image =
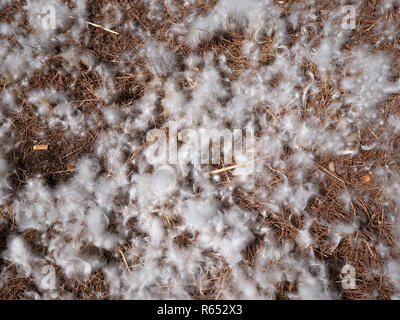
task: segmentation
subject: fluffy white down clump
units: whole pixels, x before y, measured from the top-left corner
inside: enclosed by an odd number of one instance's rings
[[[0,35],[14,36],[19,45],[12,46],[4,38],[0,38],[0,73],[11,83],[19,82],[20,87],[6,85],[0,96],[0,134],[2,138],[0,161],[0,204],[15,212],[15,234],[9,236],[2,258],[18,267],[20,274],[32,277],[41,289],[42,268],[49,264],[59,266],[68,279],[88,279],[93,272],[103,271],[111,296],[127,299],[186,299],[214,291],[215,298],[236,299],[274,299],[282,282],[296,283],[297,290],[289,294],[290,299],[336,299],[342,296],[332,284],[327,266],[314,255],[315,241],[312,235],[312,224],[319,222],[328,229],[327,239],[333,251],[345,237],[357,234],[362,221],[332,224],[311,214],[307,204],[318,195],[326,176],[315,168],[315,160],[327,156],[352,156],[376,146],[359,146],[358,133],[372,121],[379,123],[386,118],[377,106],[387,98],[400,92],[400,80],[394,80],[391,71],[394,58],[382,53],[371,53],[371,48],[363,46],[354,47],[345,54],[342,49],[349,36],[338,22],[342,12],[338,9],[325,22],[317,46],[309,32],[319,27],[316,10],[301,3],[293,4],[287,14],[271,0],[221,0],[205,15],[195,10],[168,28],[166,38],[184,42],[191,51],[183,60],[169,44],[160,41],[133,20],[127,21],[123,10],[109,3],[103,13],[113,12],[117,20],[104,26],[128,32],[144,42],[132,52],[128,50],[118,59],[100,62],[95,52],[84,49],[89,40],[86,1],[75,1],[72,9],[59,0],[29,0],[24,7],[32,33],[17,26],[23,18],[17,15],[12,23],[0,22]],[[101,121],[106,124],[96,139],[94,150],[76,162],[70,179],[50,188],[41,176],[32,177],[14,193],[9,178],[16,170],[5,156],[14,146],[7,139],[16,136],[11,117],[22,109],[13,94],[17,88],[27,90],[27,99],[45,127],[65,130],[68,142],[75,136],[82,136]],[[235,160],[245,165],[220,175],[209,175],[217,166],[190,162],[199,143],[189,132],[179,134],[176,149],[181,163],[165,163],[154,141],[144,142],[143,138],[152,128],[166,133],[172,121],[178,131],[185,129],[241,129],[256,132],[253,149]],[[96,86],[92,93],[96,112],[87,116],[78,99],[55,88],[29,90],[29,75],[42,68],[48,59],[57,55],[65,60],[58,73],[71,76],[73,87],[85,66],[86,74],[97,73]],[[247,59],[246,67],[233,81],[226,76],[236,72],[229,63],[229,54],[211,50],[202,56],[196,49],[217,35],[232,31],[245,35],[241,55]],[[389,204],[385,209],[399,236],[400,176],[392,167],[380,164],[373,168]],[[284,210],[290,211],[290,218],[303,220],[292,242],[276,244],[275,232],[264,222],[270,219],[284,219]],[[122,81],[121,72],[140,79],[147,86],[131,88],[140,98],[118,106],[118,81]],[[310,107],[310,101],[320,94],[320,82],[332,80],[331,100],[326,107],[326,120]],[[179,12],[174,1],[145,0],[151,18],[162,22],[165,7],[171,12]],[[57,28],[43,32],[38,16],[45,4],[55,7]],[[39,241],[46,250],[44,257],[34,252],[20,234],[33,229],[44,234]],[[387,274],[400,292],[399,260],[392,260],[384,266]],[[399,115],[387,115],[387,137],[400,132]],[[337,200],[348,212],[352,210],[353,192],[346,190]],[[31,293],[36,298],[71,298],[43,288],[43,294]],[[258,63],[267,40],[271,41],[268,54],[274,57],[270,63]],[[146,84],[140,66],[132,64],[137,57],[152,76]],[[257,204],[257,211],[249,203],[240,203],[236,195],[240,192]],[[300,28],[298,42],[291,43],[289,28]],[[382,13],[393,7],[396,1],[385,0],[381,9]],[[0,287],[5,285],[10,274],[5,272],[0,275]],[[379,24],[378,30],[393,30],[395,26]],[[379,251],[382,256],[389,250],[383,242]],[[63,28],[70,28],[68,40],[62,35]],[[0,0],[0,9],[10,4],[10,0]],[[312,71],[304,71],[305,62],[313,64]],[[207,144],[199,153],[204,154],[210,150]],[[188,7],[196,1],[184,1],[183,6]],[[394,41],[388,33],[381,40]],[[0,217],[0,228],[8,221]]]

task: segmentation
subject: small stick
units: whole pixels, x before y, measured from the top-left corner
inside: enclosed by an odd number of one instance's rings
[[[341,178],[339,177],[334,173],[324,167],[315,161],[313,162],[318,166],[320,170],[334,178],[340,182],[345,186],[346,186],[346,182]]]
[[[232,170],[237,168],[246,166],[254,162],[254,160],[251,160],[249,161],[235,165],[234,165],[211,171],[212,172],[206,172],[209,174],[217,174],[222,173],[227,171]]]
[[[319,168],[319,169],[332,177],[336,179],[343,184],[343,185],[345,189],[347,193],[348,191],[347,184],[345,180],[339,177],[334,173],[324,167],[318,163],[314,161],[314,162]],[[356,215],[356,211],[353,203],[351,199],[349,201],[353,211],[354,215]],[[349,182],[348,182],[349,184],[351,183]]]
[[[48,150],[48,145],[34,145],[33,148],[33,150]]]
[[[119,35],[119,33],[115,31],[109,29],[101,26],[97,24],[87,21],[86,22],[86,23],[95,27],[97,27],[109,32],[114,34]]]
[[[54,172],[51,174],[59,174],[64,173],[71,172],[76,170],[76,168],[72,168],[72,169],[63,170]]]
[[[135,159],[140,152],[145,148],[153,143],[159,137],[156,135],[147,141],[141,146],[131,154],[125,162],[126,163],[131,161]]]
[[[124,254],[122,250],[119,248],[118,249],[118,250],[122,257],[125,265],[129,273],[130,271],[131,273],[131,271],[128,264]]]
[[[93,23],[89,21],[86,21],[86,23],[95,27],[100,28],[106,31],[114,34],[119,35],[119,33],[115,31],[109,29],[101,26],[97,24]],[[75,17],[73,16],[69,16],[70,19],[75,19]]]

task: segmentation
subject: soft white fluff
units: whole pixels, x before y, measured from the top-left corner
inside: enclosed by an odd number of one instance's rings
[[[20,27],[24,17],[17,15],[13,23],[0,22],[0,72],[6,81],[0,95],[0,206],[9,206],[15,214],[15,231],[19,233],[32,229],[45,233],[51,228],[51,235],[41,238],[41,244],[48,249],[46,256],[35,255],[20,235],[10,236],[2,256],[26,276],[32,275],[40,289],[41,267],[50,262],[60,267],[67,278],[87,280],[91,273],[100,270],[105,274],[111,297],[129,299],[188,299],[199,293],[218,292],[215,298],[236,299],[271,299],[276,297],[278,286],[284,281],[296,283],[298,290],[288,296],[293,299],[337,299],[341,295],[330,285],[331,275],[326,264],[314,256],[313,249],[316,245],[310,229],[316,221],[329,228],[328,239],[333,251],[344,237],[357,234],[363,221],[356,218],[347,223],[332,224],[309,212],[308,204],[319,194],[321,185],[329,182],[323,172],[316,169],[315,161],[328,156],[351,156],[378,148],[383,150],[394,143],[390,137],[400,132],[400,117],[394,114],[385,115],[377,106],[400,91],[400,80],[393,81],[391,68],[395,58],[361,45],[345,53],[341,48],[351,34],[341,29],[341,8],[329,13],[321,30],[315,7],[299,2],[292,3],[286,15],[273,0],[220,0],[206,16],[194,9],[180,22],[173,22],[167,33],[168,43],[157,40],[158,30],[151,34],[135,21],[125,19],[124,7],[107,4],[103,9],[103,15],[112,14],[115,18],[107,27],[120,27],[123,34],[142,40],[141,45],[125,52],[114,61],[100,61],[95,52],[85,48],[91,36],[86,23],[88,14],[86,1],[76,1],[73,10],[59,0],[29,0],[24,7],[32,32],[27,32]],[[93,152],[78,160],[72,178],[51,189],[40,176],[32,177],[11,197],[10,177],[16,170],[9,161],[9,153],[21,139],[17,133],[11,117],[22,110],[17,94],[20,90],[27,91],[27,98],[43,127],[63,128],[67,141],[102,123],[107,124],[97,137]],[[221,164],[204,164],[194,161],[198,130],[235,130],[254,132],[254,147],[243,142],[243,151],[234,164],[252,163],[220,175],[207,174]],[[95,109],[100,115],[83,116],[76,97],[52,88],[29,90],[28,76],[37,71],[47,73],[46,62],[55,55],[55,45],[60,48],[60,57],[64,60],[58,71],[61,76],[71,75],[73,89],[84,65],[88,73],[95,72],[99,80],[93,93],[98,101]],[[400,176],[392,163],[369,168],[383,190],[387,218],[399,237]],[[213,48],[201,56],[196,50],[215,36],[230,31],[240,31],[245,38],[239,51],[249,64],[233,81],[229,77],[235,72],[229,63],[230,53],[218,54]],[[272,215],[282,217],[283,208],[304,222],[293,241],[279,246],[265,219]],[[143,139],[150,132],[157,132],[164,138],[172,136],[171,122],[176,123],[178,163],[165,163],[155,144]],[[131,92],[145,86],[140,98],[127,105],[119,104],[117,88],[119,74],[128,74],[141,84]],[[384,143],[360,145],[357,132],[372,123],[381,125],[387,124]],[[399,261],[390,259],[387,244],[377,241],[378,254],[388,260],[385,267],[387,275],[400,292]],[[165,8],[171,12],[179,12],[174,1],[146,0],[150,18],[162,23]],[[333,86],[331,99],[321,116],[310,104],[311,99],[319,98],[321,81],[327,81]],[[42,31],[38,15],[45,4],[55,7],[57,30]],[[394,24],[382,21],[372,31],[381,34],[378,41],[393,41]],[[350,187],[335,199],[349,213],[356,193]],[[171,45],[173,39],[185,42],[192,50],[183,60]],[[33,298],[71,298],[71,294],[45,291],[41,294],[29,292]],[[260,207],[257,211],[237,201],[238,190]],[[254,254],[254,265],[248,261],[247,250],[261,239],[263,243]],[[380,7],[381,17],[399,1],[385,0]],[[259,63],[264,49],[274,58],[268,65]],[[299,39],[291,39],[288,27],[299,28]],[[6,270],[0,274],[0,286],[7,283],[10,273]],[[178,246],[178,238],[184,235],[188,238],[188,246]],[[209,145],[201,145],[199,151],[202,156],[209,151]],[[144,68],[151,73],[152,79],[145,84]],[[0,9],[11,4],[10,0],[0,0]],[[118,263],[109,263],[104,257],[105,252]],[[304,72],[307,62],[316,67]],[[196,2],[188,0],[182,3],[187,7]],[[12,34],[17,44],[6,41]],[[311,35],[310,29],[320,34],[320,38]],[[144,61],[143,65],[134,63],[138,57]],[[216,141],[216,131],[209,131]]]

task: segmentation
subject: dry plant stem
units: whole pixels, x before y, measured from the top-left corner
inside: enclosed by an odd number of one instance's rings
[[[327,169],[316,162],[314,160],[314,163],[318,168],[321,171],[329,175],[337,180],[342,184],[346,191],[347,193],[348,191],[347,185],[346,183],[343,179],[339,177],[334,173],[328,169]],[[352,208],[354,216],[356,216],[356,211],[353,203],[352,200],[350,200],[350,204]]]
[[[86,21],[87,24],[104,30],[105,31],[112,33],[116,35],[119,35],[119,33],[110,29],[104,27],[95,23],[88,21]],[[75,17],[71,16],[68,17],[71,19],[75,19]]]
[[[34,145],[33,150],[46,150],[48,149],[48,145]]]
[[[256,159],[250,160],[245,162],[230,166],[221,168],[222,169],[217,169],[206,173],[212,175],[217,174],[224,173],[228,171],[234,170],[234,169],[247,166],[255,162],[255,161],[264,160],[268,158],[269,157],[267,157],[260,159]]]
[[[124,263],[129,273],[130,271],[131,273],[131,270],[128,264],[125,256],[122,250],[120,250],[122,249],[118,247],[118,250],[122,257]]]

